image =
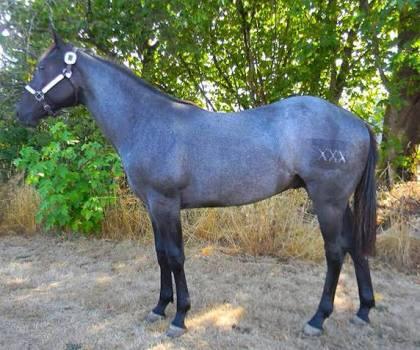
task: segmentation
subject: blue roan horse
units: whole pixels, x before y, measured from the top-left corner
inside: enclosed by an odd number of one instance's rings
[[[44,117],[62,108],[82,104],[86,106],[107,138],[119,153],[131,188],[147,207],[153,227],[157,257],[161,273],[160,301],[146,319],[151,322],[165,317],[165,307],[174,299],[172,275],[175,281],[177,311],[168,331],[168,336],[178,336],[185,332],[184,318],[191,305],[184,270],[184,253],[180,214],[180,209],[219,206],[232,206],[255,202],[291,188],[304,187],[313,202],[325,244],[327,273],[320,303],[316,313],[304,328],[304,333],[312,335],[320,334],[324,321],[332,312],[335,292],[344,257],[348,252],[353,259],[359,288],[360,306],[354,321],[361,324],[367,323],[369,310],[375,305],[367,256],[374,249],[376,212],[375,182],[376,142],[366,124],[353,114],[322,99],[308,96],[293,97],[265,106],[235,113],[214,113],[169,96],[150,86],[126,69],[77,49],[54,35],[55,44],[40,60],[32,81],[27,85],[17,109],[18,118],[24,124],[34,126]],[[350,210],[349,199],[354,193],[354,209]]]

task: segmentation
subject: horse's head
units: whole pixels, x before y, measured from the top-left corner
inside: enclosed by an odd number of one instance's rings
[[[32,79],[25,87],[22,97],[17,106],[17,118],[24,124],[30,126],[36,126],[40,120],[48,115],[53,115],[60,109],[78,104],[78,85],[73,76],[73,68],[77,61],[77,52],[73,46],[65,43],[54,32],[54,43],[48,51],[43,55],[39,61]]]

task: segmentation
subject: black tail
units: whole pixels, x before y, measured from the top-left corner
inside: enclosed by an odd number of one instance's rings
[[[377,147],[375,137],[372,131],[368,128],[370,136],[370,145],[368,157],[366,165],[360,181],[356,189],[354,196],[354,224],[356,249],[364,255],[373,255],[375,251],[376,231],[376,191],[375,168],[377,157]]]

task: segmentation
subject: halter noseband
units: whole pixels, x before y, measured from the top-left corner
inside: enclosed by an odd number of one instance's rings
[[[39,90],[33,89],[29,84],[24,87],[29,93],[33,95],[36,101],[43,104],[43,107],[46,112],[51,115],[55,115],[53,109],[46,101],[45,97],[46,93],[50,90],[65,78],[69,79],[70,82],[74,89],[75,103],[77,103],[77,87],[73,83],[71,79],[72,75],[72,66],[76,63],[77,59],[76,51],[69,51],[65,53],[64,57],[64,61],[66,64],[66,66],[61,73]]]

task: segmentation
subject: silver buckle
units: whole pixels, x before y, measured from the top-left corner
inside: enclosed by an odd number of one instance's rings
[[[66,68],[64,68],[62,73],[66,78],[70,79],[72,75],[72,71]]]

